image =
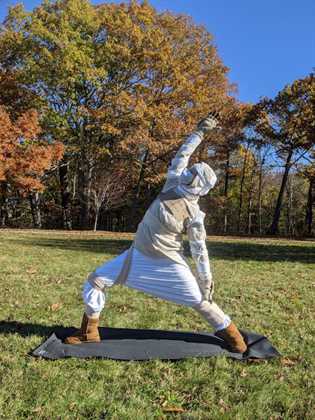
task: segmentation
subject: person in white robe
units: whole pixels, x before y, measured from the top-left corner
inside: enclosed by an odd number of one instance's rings
[[[205,214],[200,209],[198,203],[199,197],[207,194],[214,186],[217,179],[213,170],[205,163],[197,163],[188,168],[189,159],[206,134],[218,126],[217,114],[212,114],[198,123],[197,129],[189,136],[173,158],[167,174],[166,182],[161,192],[148,209],[138,227],[132,246],[117,257],[103,264],[90,274],[84,285],[82,293],[85,309],[80,329],[64,341],[68,344],[79,344],[83,342],[99,342],[100,338],[98,330],[100,314],[105,305],[107,289],[115,285],[124,285],[162,299],[193,308],[199,312],[213,328],[217,336],[223,339],[232,351],[244,353],[248,347],[236,326],[231,320],[213,300],[214,287],[206,243],[206,231],[204,225]],[[197,275],[194,275],[183,253],[183,233],[187,233],[192,257],[196,265]]]

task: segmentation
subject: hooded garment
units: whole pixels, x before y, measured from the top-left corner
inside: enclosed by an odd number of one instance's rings
[[[189,158],[201,142],[203,135],[198,131],[189,136],[180,148],[172,161],[167,174],[167,179],[161,193],[150,206],[138,227],[133,246],[147,256],[156,257],[167,257],[180,264],[188,265],[183,253],[183,234],[187,232],[192,256],[196,263],[198,274],[211,276],[208,254],[205,242],[206,234],[204,223],[205,214],[200,209],[198,203],[199,197],[208,193],[216,182],[216,175],[207,163],[197,163],[188,169]]]
[[[86,307],[86,313],[90,316],[99,315],[105,304],[105,296],[104,289],[119,283],[119,278],[131,254],[131,263],[123,285],[175,303],[193,307],[202,314],[215,330],[225,329],[232,321],[214,302],[210,303],[204,300],[199,282],[192,272],[183,254],[183,232],[187,231],[192,256],[195,261],[199,279],[211,279],[211,274],[206,242],[206,232],[204,226],[204,219],[205,215],[200,209],[198,203],[199,196],[207,193],[214,185],[216,181],[216,176],[210,167],[204,163],[200,163],[187,168],[189,158],[202,140],[202,134],[198,132],[191,135],[180,148],[172,162],[168,171],[166,182],[162,191],[149,208],[138,227],[133,246],[122,254],[98,267],[90,276],[84,287],[83,296]]]
[[[216,184],[217,178],[214,172],[210,166],[203,162],[195,164],[190,168],[185,169],[179,178],[179,188],[188,196],[194,196],[198,197],[206,195],[214,186]]]

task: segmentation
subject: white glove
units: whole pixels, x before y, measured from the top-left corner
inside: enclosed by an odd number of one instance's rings
[[[215,128],[219,125],[218,116],[218,114],[213,112],[214,113],[209,113],[207,117],[199,122],[197,126],[197,130],[202,132],[204,134],[208,133],[210,131]]]
[[[199,273],[198,277],[198,281],[201,293],[202,293],[203,297],[203,299],[207,301],[212,302],[212,298],[214,291],[214,284],[211,273]]]

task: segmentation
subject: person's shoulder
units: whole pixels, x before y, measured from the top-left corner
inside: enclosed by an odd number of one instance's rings
[[[162,192],[164,193],[172,189],[176,188],[179,184],[179,175],[177,175],[171,171],[168,171],[171,172],[170,176],[168,172],[168,174],[167,179],[163,187]]]
[[[202,212],[198,204],[197,205],[195,211],[194,217],[194,221],[196,222],[203,223],[206,215],[203,211]]]
[[[186,221],[186,228],[190,228],[195,227],[202,225],[203,225],[204,221],[205,214],[201,211],[199,206],[198,203],[193,203],[188,201],[189,205],[190,216]]]

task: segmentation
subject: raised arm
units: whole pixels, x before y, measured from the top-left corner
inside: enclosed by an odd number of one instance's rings
[[[207,117],[199,122],[196,129],[185,141],[181,146],[172,160],[168,172],[168,178],[177,177],[181,175],[183,171],[188,165],[189,160],[191,156],[204,138],[204,135],[216,127],[218,124],[217,116],[213,113],[210,113]]]
[[[168,177],[177,177],[181,175],[183,171],[188,165],[189,159],[201,142],[204,136],[202,132],[196,131],[191,134],[185,141],[181,146],[172,160],[168,170]]]

